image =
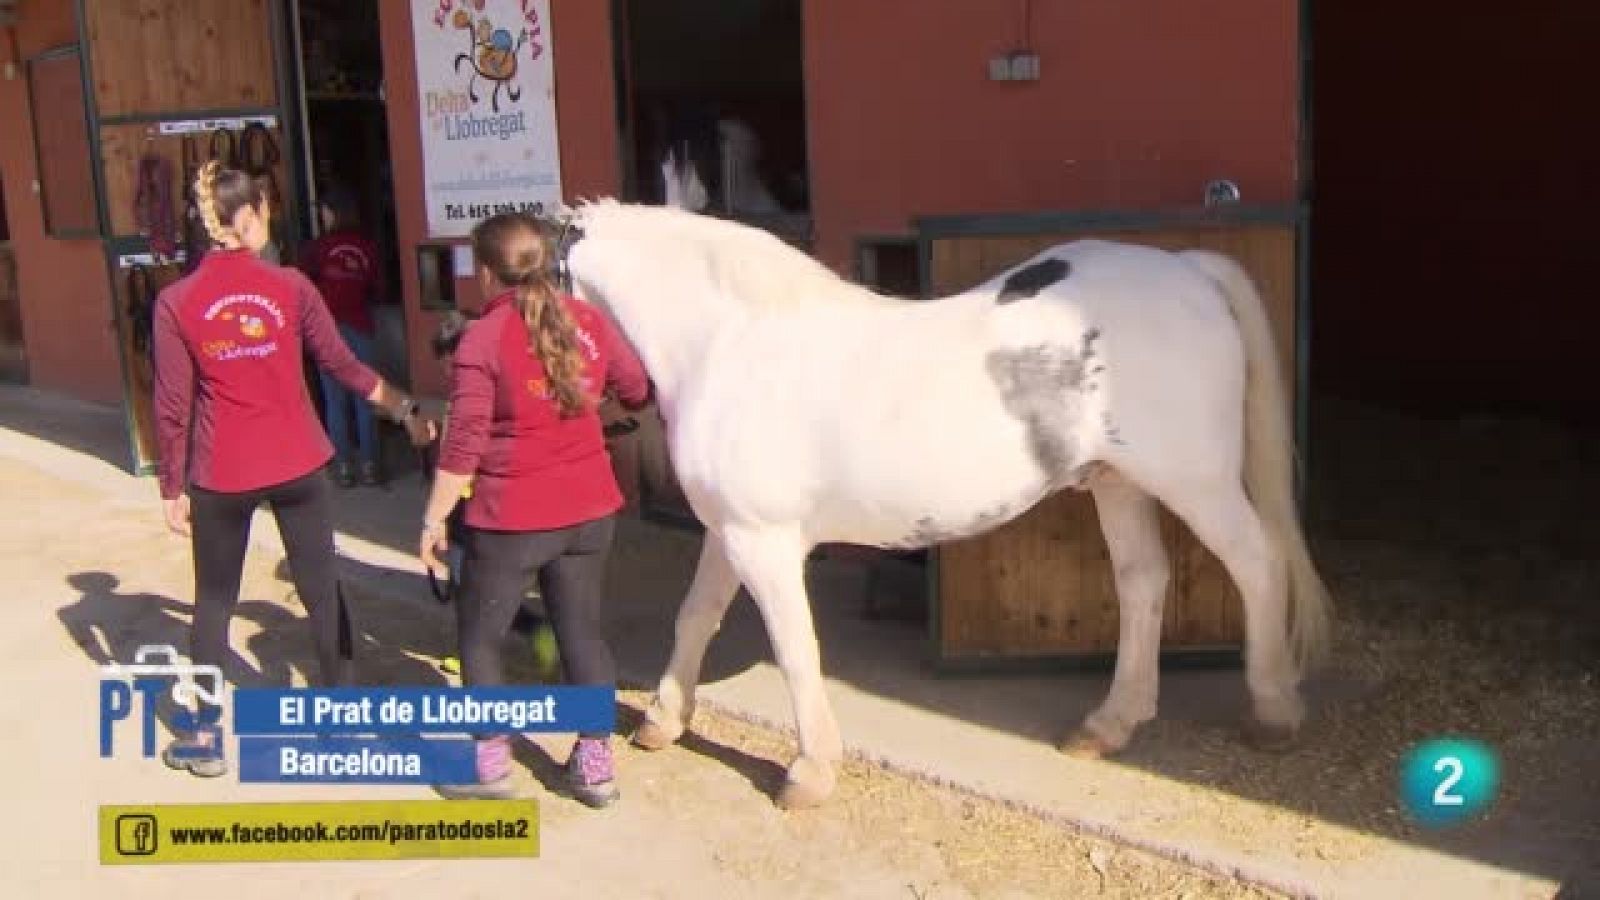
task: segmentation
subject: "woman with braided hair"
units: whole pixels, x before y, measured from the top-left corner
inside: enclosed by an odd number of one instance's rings
[[[344,343],[322,297],[302,273],[258,258],[269,239],[272,211],[257,180],[213,161],[201,168],[193,186],[201,218],[214,246],[191,273],[160,291],[154,317],[156,419],[160,456],[159,482],[168,528],[191,539],[196,582],[190,653],[193,663],[227,668],[229,622],[237,602],[251,519],[259,504],[270,504],[284,543],[295,588],[308,613],[319,663],[311,683],[328,686],[351,683],[349,615],[339,600],[326,465],[334,453],[311,405],[302,365],[303,349],[347,388],[405,425],[415,444],[429,442],[432,426],[417,415],[417,404],[361,363]],[[209,734],[182,736],[162,756],[168,765],[210,778],[227,769],[219,754],[207,754]]]
[[[547,222],[522,214],[500,214],[479,224],[472,235],[478,282],[487,303],[461,338],[454,357],[450,407],[435,478],[423,520],[419,554],[430,569],[441,568],[440,556],[449,550],[446,523],[469,483],[473,487],[465,508],[465,543],[457,605],[459,653],[465,685],[503,684],[500,646],[522,603],[530,576],[537,571],[541,596],[554,628],[568,683],[615,686],[615,663],[599,624],[605,569],[616,513],[624,504],[607,452],[598,407],[608,388],[626,408],[639,409],[650,400],[650,381],[637,357],[601,311],[559,291],[551,274],[554,239]],[[569,786],[579,801],[603,807],[617,798],[609,733],[580,733],[566,767]],[[478,738],[476,784],[439,786],[445,796],[488,798],[513,796],[508,737],[497,735]]]

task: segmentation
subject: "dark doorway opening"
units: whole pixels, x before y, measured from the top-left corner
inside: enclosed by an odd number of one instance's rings
[[[1319,389],[1432,415],[1534,413],[1546,418],[1594,420],[1589,360],[1600,323],[1600,306],[1588,298],[1592,212],[1600,195],[1592,170],[1599,148],[1589,129],[1574,128],[1573,113],[1588,104],[1587,31],[1572,28],[1566,10],[1532,11],[1509,20],[1459,15],[1457,8],[1432,0],[1397,9],[1368,0],[1310,4],[1314,184],[1312,241],[1313,375]]]
[[[296,0],[294,12],[299,59],[304,142],[301,148],[306,193],[304,233],[316,238],[326,231],[319,209],[324,202],[343,196],[354,208],[358,230],[376,244],[384,291],[371,298],[372,332],[370,364],[391,383],[409,385],[407,333],[401,290],[401,267],[384,88],[384,72],[377,0]],[[379,422],[381,466],[391,475],[404,471],[413,462],[403,437],[390,423]],[[312,390],[325,414],[321,390]]]
[[[809,216],[803,76],[801,0],[615,0],[619,100],[627,197],[640,202],[661,203],[667,199],[661,164],[670,151],[692,160],[705,190],[706,212],[809,236]]]

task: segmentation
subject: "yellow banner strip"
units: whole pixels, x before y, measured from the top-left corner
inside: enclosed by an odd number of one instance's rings
[[[98,808],[101,864],[143,864],[442,858],[531,857],[539,856],[538,804],[531,800],[495,800],[104,806]]]

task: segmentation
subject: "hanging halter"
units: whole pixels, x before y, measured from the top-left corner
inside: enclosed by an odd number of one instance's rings
[[[575,224],[575,217],[569,212],[556,217],[559,229],[552,248],[552,256],[550,266],[550,273],[561,290],[567,293],[572,293],[572,278],[568,261],[568,256],[572,247],[583,237],[582,229]]]
[[[135,220],[139,231],[147,237],[151,250],[159,263],[175,258],[177,241],[174,231],[176,225],[172,191],[173,174],[171,162],[164,156],[152,153],[141,157],[138,166],[138,186],[134,204]]]

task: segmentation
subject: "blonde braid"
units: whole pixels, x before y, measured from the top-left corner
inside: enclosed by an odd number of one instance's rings
[[[576,333],[576,325],[561,299],[542,276],[535,275],[532,283],[521,287],[523,316],[535,345],[534,349],[548,376],[550,388],[563,417],[573,417],[582,414],[588,407],[581,380],[585,363]]]
[[[194,183],[194,194],[196,201],[196,207],[205,229],[213,242],[219,245],[225,245],[232,230],[224,227],[216,211],[214,187],[217,175],[223,168],[218,160],[210,160],[201,167]]]

